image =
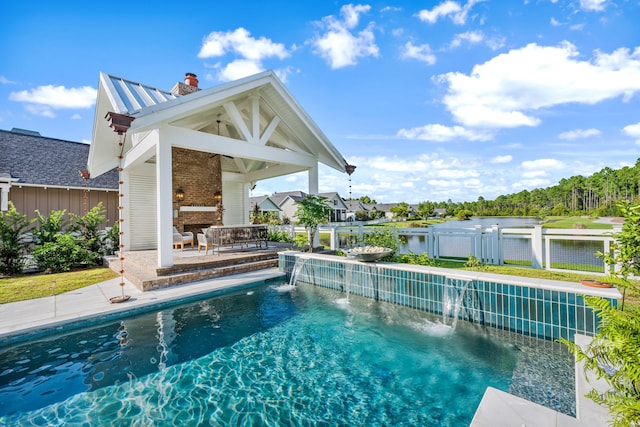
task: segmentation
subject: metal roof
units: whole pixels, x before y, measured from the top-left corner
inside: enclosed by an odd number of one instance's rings
[[[101,73],[100,77],[104,85],[109,89],[107,92],[114,107],[118,110],[117,113],[124,114],[130,114],[141,109],[162,103],[179,97],[179,95],[174,94],[169,91],[159,89],[129,80],[104,73]]]

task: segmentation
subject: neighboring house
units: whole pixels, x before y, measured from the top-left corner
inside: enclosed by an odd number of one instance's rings
[[[291,192],[287,192],[273,193],[270,197],[278,206],[282,213],[282,219],[289,219],[293,223],[297,222],[296,212],[298,207],[297,205],[297,201],[302,200],[308,195],[301,191],[293,191]]]
[[[435,208],[433,211],[433,216],[436,218],[441,218],[445,216],[446,214],[446,209],[444,208]]]
[[[366,205],[367,211],[380,211],[384,212],[385,218],[389,219],[393,219],[395,218],[394,214],[391,210],[391,208],[399,206],[402,203],[378,203],[376,204],[370,204]],[[414,216],[417,211],[417,205],[409,204],[409,212],[413,212]]]
[[[124,250],[157,249],[159,267],[173,266],[172,233],[174,225],[180,232],[204,226],[246,224],[250,222],[250,190],[259,181],[301,172],[308,172],[309,194],[318,194],[319,163],[342,172],[351,169],[343,157],[288,91],[271,70],[200,91],[195,74],[188,73],[184,83],[178,82],[170,92],[104,73],[100,74],[91,147],[88,158],[88,169],[92,176],[99,176],[116,167],[121,167],[123,201],[121,230]]]
[[[271,197],[272,201],[276,203],[282,212],[282,218],[288,218],[293,223],[297,222],[296,212],[298,208],[297,202],[306,198],[308,194],[301,191],[288,192],[274,193]],[[332,212],[328,220],[330,222],[339,222],[346,221],[346,217],[348,208],[344,201],[337,192],[329,192],[327,193],[319,193],[316,195],[327,198],[327,205],[332,208]]]
[[[260,214],[272,214],[281,220],[281,211],[277,204],[268,196],[264,195],[266,196],[252,197],[250,199],[250,211],[254,213],[256,204],[258,205],[258,210]]]
[[[343,200],[347,208],[347,218],[355,219],[355,214],[360,211],[369,213],[369,211],[366,205],[362,203],[358,198],[353,200]]]
[[[10,200],[15,206],[17,211],[26,215],[30,219],[35,217],[35,209],[47,217],[52,210],[64,210],[81,216],[100,202],[105,206],[107,220],[104,226],[111,226],[117,220],[118,210],[118,181],[117,172],[112,168],[99,177],[83,179],[83,170],[86,178],[87,160],[90,149],[88,144],[44,137],[37,132],[13,128],[11,131],[0,130],[0,210],[6,211]]]
[[[348,207],[345,202],[340,195],[336,192],[329,192],[327,193],[319,193],[319,196],[326,197],[329,205],[333,210],[329,220],[331,222],[343,222],[347,220],[347,215]]]

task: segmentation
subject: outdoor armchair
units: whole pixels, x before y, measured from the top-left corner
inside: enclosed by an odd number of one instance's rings
[[[181,250],[184,251],[184,245],[189,244],[193,247],[194,243],[193,234],[192,232],[179,232],[176,227],[173,227],[173,245],[174,249],[181,246]]]

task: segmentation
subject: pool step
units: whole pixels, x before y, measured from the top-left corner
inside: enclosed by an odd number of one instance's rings
[[[199,254],[194,251],[188,254],[178,251],[174,258],[174,265],[170,267],[157,267],[157,251],[137,251],[124,253],[123,269],[125,278],[141,290],[146,291],[184,284],[197,281],[271,268],[278,266],[278,248],[261,249],[227,252],[216,254]],[[120,260],[116,257],[111,257],[106,260],[109,267],[116,272],[120,271]]]

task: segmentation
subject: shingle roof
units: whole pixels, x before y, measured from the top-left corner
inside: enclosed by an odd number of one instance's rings
[[[300,200],[305,198],[307,194],[301,191],[292,191],[290,192],[279,192],[274,194],[270,196],[271,199],[276,205],[281,206],[284,201],[285,200],[290,197],[295,201]]]
[[[22,132],[16,132],[0,130],[0,174],[8,174],[13,178],[18,179],[17,183],[71,187],[83,187],[84,181],[80,174],[80,170],[87,169],[87,162],[90,145],[86,144],[39,136]],[[88,188],[113,189],[118,189],[118,180],[117,171],[114,169],[94,179],[88,179]]]

